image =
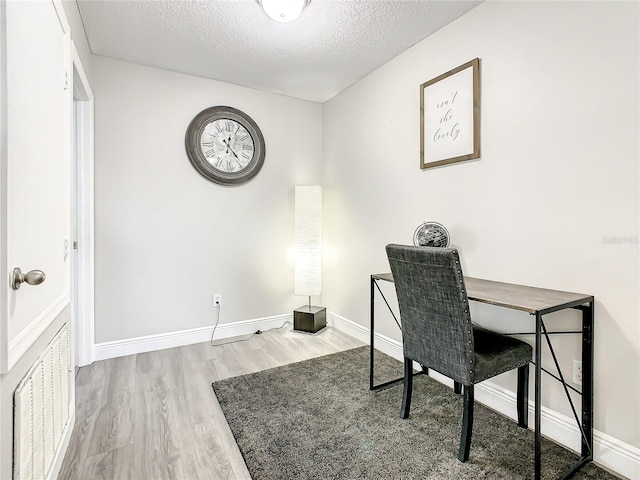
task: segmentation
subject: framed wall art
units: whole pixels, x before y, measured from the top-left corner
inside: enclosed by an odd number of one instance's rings
[[[420,155],[421,169],[425,169],[478,158],[480,154],[480,60],[477,58],[420,85]]]

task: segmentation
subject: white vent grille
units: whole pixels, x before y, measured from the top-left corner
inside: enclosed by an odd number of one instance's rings
[[[52,466],[66,425],[69,419],[70,379],[69,326],[67,322],[59,331],[17,387],[14,396],[14,461],[13,476],[14,480],[29,480],[46,478]]]

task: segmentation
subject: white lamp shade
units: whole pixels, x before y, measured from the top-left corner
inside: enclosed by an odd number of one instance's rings
[[[272,19],[278,22],[287,23],[294,21],[300,16],[307,3],[307,0],[261,0],[261,4],[266,14]]]
[[[320,186],[295,186],[295,295],[316,296],[321,295],[321,228],[322,206],[322,190]]]

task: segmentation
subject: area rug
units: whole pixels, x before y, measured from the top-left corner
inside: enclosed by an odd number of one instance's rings
[[[476,403],[470,461],[461,464],[457,458],[461,425],[462,398],[446,386],[426,376],[415,376],[411,415],[406,421],[399,418],[402,386],[397,385],[382,391],[370,392],[368,386],[368,346],[212,383],[213,388],[253,479],[258,480],[317,479],[410,479],[433,480],[466,479],[533,479],[534,441],[533,432],[518,427],[514,421]],[[576,460],[577,456],[550,441],[543,440],[543,479],[558,479]],[[402,375],[402,363],[385,355],[376,353],[376,374],[382,382]],[[583,479],[616,479],[611,475],[591,464],[582,469],[574,478]]]

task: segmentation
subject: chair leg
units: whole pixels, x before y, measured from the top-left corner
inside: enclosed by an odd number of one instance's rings
[[[401,414],[401,418],[404,419],[408,418],[411,404],[412,391],[413,373],[413,361],[405,356],[404,358],[404,384],[402,401]]]
[[[454,381],[454,387],[453,389],[455,394],[461,394],[462,392],[462,384],[456,381]]]
[[[464,385],[464,398],[463,417],[461,438],[458,459],[462,462],[466,462],[469,457],[471,442],[473,422],[474,404],[474,385]]]
[[[524,428],[528,428],[528,401],[529,379],[529,364],[518,368],[517,373],[517,404],[518,426]]]

